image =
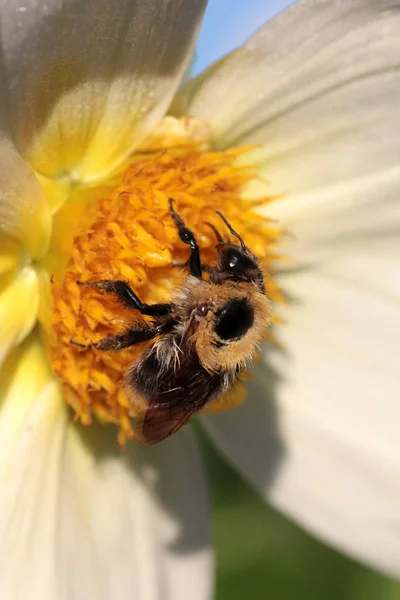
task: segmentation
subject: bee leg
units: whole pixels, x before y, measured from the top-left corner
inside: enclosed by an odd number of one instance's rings
[[[95,343],[87,344],[81,344],[72,339],[70,341],[71,344],[88,349],[97,349],[107,351],[116,351],[151,340],[156,337],[170,331],[175,323],[175,319],[170,319],[162,324],[158,324],[153,327],[150,327],[146,325],[133,327],[126,330],[123,334],[111,336],[103,339]]]
[[[190,274],[200,279],[202,276],[202,268],[200,260],[200,251],[193,233],[189,228],[187,228],[183,220],[175,211],[173,207],[173,199],[169,198],[169,204],[170,212],[173,220],[178,230],[179,236],[182,242],[190,246],[191,250],[189,260]]]
[[[123,304],[129,308],[137,310],[143,315],[154,316],[164,316],[168,314],[172,311],[172,305],[165,303],[151,305],[143,303],[126,282],[119,280],[100,280],[96,282],[85,282],[77,281],[77,285],[82,285],[90,287],[95,287],[106,293],[112,293],[116,295]]]

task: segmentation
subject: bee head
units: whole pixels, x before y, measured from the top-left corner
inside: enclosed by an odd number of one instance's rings
[[[255,257],[247,250],[246,251],[237,245],[226,243],[220,243],[216,245],[217,257],[217,263],[210,274],[210,282],[218,284],[222,284],[226,281],[241,282],[255,282],[259,288],[264,292],[264,281],[262,272]]]
[[[263,274],[256,257],[222,214],[217,212],[238,243],[226,241],[212,224],[208,223],[213,230],[218,240],[216,246],[217,260],[215,266],[208,268],[209,279],[189,277],[185,289],[186,293],[180,296],[178,306],[184,299],[184,309],[181,322],[182,340],[196,352],[202,366],[209,372],[220,372],[225,370],[236,371],[244,366],[247,360],[251,358],[264,338],[271,316],[270,304],[265,292]]]
[[[217,263],[211,272],[210,279],[213,283],[221,284],[225,281],[248,282],[255,282],[262,291],[264,291],[264,282],[262,273],[256,258],[245,244],[242,238],[232,227],[223,214],[218,211],[217,212],[229,230],[239,241],[240,245],[224,241],[222,237],[214,227],[213,228],[218,237],[218,242],[216,246],[217,258]]]

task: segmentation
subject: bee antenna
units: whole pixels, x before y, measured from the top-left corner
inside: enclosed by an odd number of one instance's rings
[[[218,211],[215,212],[220,216],[220,217],[223,221],[229,230],[232,235],[239,239],[243,251],[247,253],[247,248],[243,240],[239,234],[234,230],[222,212]]]
[[[204,223],[209,226],[214,232],[217,238],[219,243],[225,243],[223,238],[220,233],[214,225],[208,222]]]

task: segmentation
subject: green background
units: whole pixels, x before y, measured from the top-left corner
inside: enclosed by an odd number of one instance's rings
[[[264,503],[221,458],[209,442],[201,436],[213,493],[214,509],[214,541],[217,558],[216,600],[387,600],[400,600],[400,583],[378,574],[342,555],[317,541]]]

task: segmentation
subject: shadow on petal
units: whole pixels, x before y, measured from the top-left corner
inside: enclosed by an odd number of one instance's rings
[[[154,446],[144,446],[133,443],[128,443],[126,450],[122,452],[116,442],[116,427],[95,423],[87,428],[77,425],[82,441],[86,448],[95,459],[100,470],[107,464],[108,470],[113,463],[117,469],[124,463],[127,474],[145,487],[152,503],[158,506],[164,515],[162,527],[165,531],[160,531],[159,535],[162,545],[171,552],[181,556],[209,549],[211,544],[210,515],[211,510],[205,474],[195,434],[188,426],[170,438]],[[157,518],[150,526],[157,527]]]
[[[248,395],[246,401],[240,406],[230,411],[215,415],[201,417],[201,423],[225,458],[251,482],[257,481],[258,485],[264,490],[268,490],[273,484],[285,455],[284,443],[280,431],[276,397],[280,385],[281,377],[270,364],[257,364],[252,370],[252,379],[248,384]]]

